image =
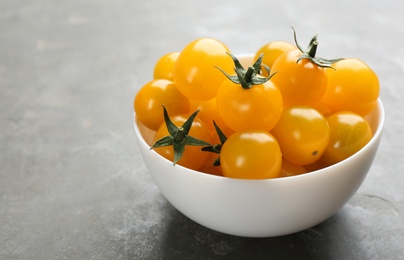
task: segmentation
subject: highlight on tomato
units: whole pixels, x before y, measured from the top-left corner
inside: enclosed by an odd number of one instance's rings
[[[282,94],[275,84],[270,80],[274,74],[264,77],[258,74],[261,68],[262,58],[262,54],[253,65],[245,69],[243,67],[235,56],[229,53],[234,62],[236,75],[231,76],[223,71],[228,79],[222,82],[216,97],[218,113],[226,125],[235,131],[239,131],[252,128],[270,131],[279,120],[283,107]]]
[[[327,146],[330,138],[330,130],[329,125],[325,117],[319,112],[311,107],[301,106],[295,106],[283,110],[280,120],[271,132],[277,140],[280,146],[284,158],[290,162],[297,165],[307,165],[319,160]]]
[[[272,80],[278,87],[282,93],[284,105],[285,108],[298,105],[312,105],[320,101],[327,87],[327,77],[325,73],[325,69],[330,69],[332,64],[342,59],[335,59],[329,60],[321,58],[315,56],[316,54],[318,43],[316,35],[312,38],[306,50],[305,50],[298,44],[295,31],[292,26],[295,42],[298,49],[287,52],[279,56],[275,61],[271,69],[272,72],[278,72],[276,76]]]
[[[364,117],[376,107],[380,89],[379,81],[375,72],[365,63],[358,59],[352,58],[349,58],[336,62],[333,66],[335,70],[326,70],[327,82],[327,87],[324,95],[321,100],[335,112],[342,111],[351,111]]]
[[[215,97],[220,86],[225,77],[221,72],[214,68],[218,66],[228,73],[232,71],[233,64],[228,58],[226,53],[230,52],[227,46],[217,40],[209,38],[200,38],[188,44],[180,53],[174,67],[174,81],[180,91],[187,97],[194,100],[204,101],[209,100]]]

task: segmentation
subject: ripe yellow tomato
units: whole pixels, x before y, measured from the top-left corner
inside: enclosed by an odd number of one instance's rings
[[[264,54],[263,57],[262,63],[271,68],[275,60],[282,54],[289,51],[297,49],[296,48],[296,46],[288,42],[284,41],[273,41],[263,45],[255,54],[254,60],[257,60],[261,54]]]
[[[214,98],[222,81],[225,80],[225,76],[214,66],[216,66],[229,73],[233,71],[233,63],[226,53],[230,52],[228,48],[222,43],[214,39],[208,38],[201,38],[190,43],[181,51],[174,68],[174,81],[181,92],[190,99],[204,101]]]
[[[366,64],[360,60],[351,58],[341,60],[332,65],[336,70],[330,69],[326,70],[326,74],[328,81],[326,91],[321,100],[335,112],[342,111],[351,111],[365,117],[377,104],[380,88],[378,78],[374,71]]]
[[[269,131],[273,128],[278,121],[282,112],[283,105],[281,92],[271,80],[259,85],[254,85],[249,89],[244,89],[239,85],[227,80],[221,85],[217,95],[217,109],[222,119],[226,125],[235,131],[239,131],[247,129],[261,129]]]
[[[229,137],[223,145],[221,150],[220,157],[222,171],[224,176],[233,178],[250,179],[263,179],[279,177],[281,169],[282,155],[277,141],[269,132],[262,130],[249,129],[235,133]]]
[[[153,73],[153,78],[156,79],[165,79],[173,81],[173,79],[174,65],[179,55],[179,52],[170,52],[159,58],[159,59],[155,65]]]
[[[327,78],[324,69],[307,59],[303,59],[297,62],[298,59],[302,54],[300,50],[292,50],[281,55],[276,59],[271,69],[271,73],[278,72],[271,79],[278,87],[282,93],[284,105],[285,108],[298,105],[312,105],[320,101],[326,89],[327,83]]]
[[[171,115],[188,113],[190,108],[190,102],[177,88],[173,82],[165,79],[156,79],[145,84],[137,93],[134,100],[134,109],[138,120],[147,127],[153,130],[157,130],[160,125],[164,122],[163,112],[163,104],[170,112]]]
[[[343,160],[353,155],[366,145],[372,138],[373,134],[369,124],[364,118],[357,114],[350,112],[337,112],[327,118],[330,128],[330,140],[321,159],[328,165],[334,164]]]
[[[202,167],[210,154],[206,152],[202,152],[200,146],[192,146],[186,145],[184,152],[181,158],[178,162],[179,165],[186,167],[190,169],[197,170]],[[189,133],[189,135],[195,138],[211,143],[211,135],[209,130],[203,121],[196,117],[192,123]],[[174,151],[173,146],[163,146],[165,147],[154,148],[152,149],[170,161],[174,161]],[[153,143],[169,135],[166,124],[164,122],[158,129],[154,138]],[[187,120],[189,117],[188,113],[184,115],[176,115],[170,117],[171,121],[178,127],[182,126]]]
[[[284,110],[278,123],[271,132],[278,141],[284,158],[292,163],[299,165],[305,165],[313,163],[321,157],[329,141],[330,135],[330,129],[327,121],[323,115],[313,108],[301,106],[295,106]]]

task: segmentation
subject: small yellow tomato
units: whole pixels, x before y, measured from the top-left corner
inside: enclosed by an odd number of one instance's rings
[[[220,159],[223,175],[226,177],[246,179],[263,179],[279,177],[281,169],[282,155],[277,140],[267,131],[256,129],[250,129],[234,133],[228,138],[221,148]]]
[[[337,112],[327,118],[330,128],[330,140],[324,152],[322,160],[328,165],[337,163],[353,155],[366,145],[372,138],[373,134],[370,125],[364,118],[357,114],[350,112]]]
[[[221,117],[225,124],[235,131],[237,131],[254,128],[269,131],[275,126],[281,116],[283,104],[281,92],[271,80],[259,85],[254,85],[249,89],[245,89],[240,86],[226,79],[222,84],[217,95],[217,109]]]
[[[174,68],[174,81],[181,92],[190,99],[204,101],[209,100],[215,97],[222,81],[226,78],[215,66],[219,67],[229,73],[233,71],[233,64],[226,53],[230,52],[227,46],[217,40],[209,38],[201,38],[190,43],[181,51]]]
[[[189,100],[179,91],[173,82],[165,79],[156,79],[145,84],[137,93],[134,100],[134,108],[138,120],[147,127],[153,130],[157,130],[160,125],[164,122],[163,111],[162,106],[165,106],[168,111],[173,115],[187,113],[189,112],[190,104]]]
[[[159,59],[155,65],[153,73],[153,78],[156,79],[165,79],[173,81],[173,77],[174,67],[176,61],[179,55],[179,52],[170,52],[159,58]]]
[[[378,77],[370,67],[361,60],[349,58],[341,60],[332,65],[336,70],[330,69],[326,70],[327,82],[327,87],[323,97],[321,100],[335,112],[342,111],[349,111],[365,116],[376,107],[380,89]]]
[[[285,108],[298,105],[313,105],[320,101],[326,89],[327,83],[327,78],[325,73],[325,69],[317,65],[310,60],[306,59],[298,60],[302,53],[298,50],[293,50],[283,54],[276,59],[271,69],[271,73],[278,72],[271,79],[278,87],[282,93],[284,105]]]
[[[295,106],[284,110],[277,125],[273,128],[271,132],[278,141],[284,158],[297,165],[305,165],[313,163],[321,157],[329,141],[330,135],[330,131],[328,123],[324,116],[316,110],[310,107],[300,106]]]

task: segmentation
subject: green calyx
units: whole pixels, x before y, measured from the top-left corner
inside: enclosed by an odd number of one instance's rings
[[[302,53],[302,55],[298,58],[297,62],[298,62],[303,59],[307,59],[309,60],[320,67],[327,68],[332,68],[334,69],[331,65],[343,59],[344,58],[332,59],[324,59],[319,57],[315,57],[318,45],[319,44],[317,40],[317,34],[312,38],[306,50],[303,49],[298,43],[295,28],[291,27],[294,33],[294,39],[296,46]]]
[[[263,54],[261,54],[254,64],[246,69],[244,68],[236,57],[230,53],[226,53],[233,59],[235,66],[234,71],[237,74],[233,76],[229,75],[219,67],[215,67],[218,69],[231,81],[236,84],[240,84],[244,89],[250,89],[253,85],[257,85],[262,84],[266,82],[276,73],[269,75],[270,71],[268,67],[263,64],[262,63]],[[264,67],[267,72],[268,72],[269,77],[264,77],[258,75],[261,71],[261,67]]]
[[[223,145],[227,139],[226,135],[224,134],[214,121],[213,122],[216,132],[218,135],[220,142],[220,144],[216,144],[203,147],[201,150],[204,151],[215,153],[220,155],[221,149]],[[213,166],[220,166],[220,156],[214,161]]]
[[[169,135],[162,138],[158,140],[152,145],[150,149],[152,149],[167,146],[173,146],[174,154],[174,159],[173,161],[174,165],[180,160],[184,152],[186,145],[195,146],[203,146],[210,145],[209,143],[191,136],[189,134],[192,124],[195,118],[199,111],[199,110],[195,111],[186,121],[182,126],[178,127],[172,122],[168,115],[166,108],[163,106],[164,119],[166,124]]]

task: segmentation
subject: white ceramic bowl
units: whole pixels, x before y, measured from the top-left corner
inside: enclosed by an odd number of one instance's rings
[[[173,166],[172,162],[167,160],[149,148],[154,133],[135,120],[134,127],[139,147],[145,163],[149,171],[160,191],[171,204],[186,216],[205,227],[221,232],[233,235],[249,237],[269,237],[289,234],[304,230],[320,223],[334,214],[353,196],[365,178],[370,168],[380,143],[384,121],[384,110],[381,100],[378,100],[378,106],[366,117],[374,132],[372,140],[358,152],[349,158],[332,166],[306,174],[284,178],[260,180],[250,180],[234,179],[211,175],[188,169],[179,165]]]

